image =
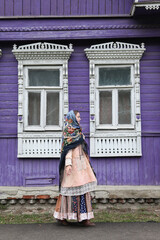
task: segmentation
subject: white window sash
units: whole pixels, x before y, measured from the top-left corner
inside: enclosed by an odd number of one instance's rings
[[[112,65],[106,64],[108,65],[100,65],[96,66],[96,85],[95,83],[96,91],[96,106],[95,104],[96,110],[96,129],[116,129],[134,129],[135,127],[134,119],[135,113],[135,109],[134,104],[135,106],[134,95],[134,76],[133,65],[127,65],[121,64],[117,65]],[[101,67],[105,68],[109,67],[118,68],[130,67],[131,71],[131,84],[129,85],[116,85],[99,86],[99,68],[101,68]],[[118,90],[130,90],[131,92],[131,124],[118,124]],[[111,91],[112,93],[112,124],[100,124],[100,110],[99,106],[100,102],[99,97],[101,91]]]
[[[42,125],[42,120],[41,116],[42,112],[42,96],[41,91],[37,91],[39,90],[35,91],[25,91],[24,96],[25,96],[24,101],[24,110],[23,108],[24,116],[24,127],[26,131],[29,130],[35,131],[39,131],[43,130]],[[35,93],[40,93],[41,98],[40,107],[40,126],[32,125],[34,126],[29,126],[28,123],[28,103],[29,101],[28,96],[29,92],[33,93],[37,92]]]
[[[52,130],[56,130],[58,131],[62,129],[63,124],[61,120],[62,119],[63,111],[62,112],[63,108],[62,106],[63,100],[63,95],[62,90],[56,91],[58,90],[47,90],[47,91],[43,89],[44,90],[38,91],[40,90],[35,91],[31,90],[27,91],[25,91],[25,95],[24,110],[24,130],[27,131],[43,131]],[[58,125],[47,126],[46,123],[46,109],[47,105],[46,102],[46,98],[47,92],[52,92],[59,93],[59,125],[57,126]],[[42,94],[41,95],[40,112],[40,126],[34,126],[36,125],[30,126],[28,124],[28,94],[29,92],[38,93]]]
[[[54,66],[49,65],[45,66],[45,65],[32,66],[28,66],[24,67],[25,75],[26,79],[26,83],[25,87],[28,88],[26,87],[31,88],[29,87],[36,88],[45,88],[43,87],[48,88],[62,88],[63,86],[63,80],[62,73],[63,69],[62,65],[57,64],[56,66],[54,63]],[[35,70],[33,69],[37,70],[40,69],[40,70],[44,69],[45,70],[51,70],[58,69],[60,72],[60,85],[58,86],[34,86],[36,87],[32,86],[29,86],[29,76],[28,78],[29,73],[28,75],[29,70],[33,70],[31,69]]]
[[[62,118],[63,110],[62,112],[63,108],[62,106],[63,100],[63,92],[62,90],[56,91],[51,90],[47,90],[45,93],[45,99],[47,102],[47,94],[48,92],[52,92],[59,93],[59,126],[55,125],[51,125],[47,126],[46,123],[46,110],[47,104],[45,104],[45,123],[44,128],[46,131],[49,130],[55,130],[53,129],[57,130],[61,130],[63,125],[61,120]]]
[[[46,130],[45,129],[46,121],[46,91],[43,89],[41,92],[41,97],[42,95],[41,100],[41,115],[42,129]]]
[[[58,65],[56,66],[32,66],[34,67],[29,66],[25,66],[24,69],[24,76],[26,81],[23,82],[25,82],[24,89],[25,100],[24,103],[24,131],[42,131],[53,130],[58,131],[62,130],[63,123],[62,122],[62,116],[63,112],[62,103],[63,99],[62,95],[63,90],[62,85],[62,67]],[[29,86],[29,80],[28,75],[29,69],[59,69],[60,71],[60,86]],[[59,125],[46,126],[46,101],[46,93],[49,92],[58,92],[59,94]],[[28,123],[28,93],[31,92],[37,92],[41,93],[41,97],[40,110],[41,110],[40,115],[40,126],[29,126]]]

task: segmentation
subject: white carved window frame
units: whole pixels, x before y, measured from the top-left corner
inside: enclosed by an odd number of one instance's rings
[[[25,45],[17,47],[15,44],[12,51],[16,58],[18,62],[18,158],[56,158],[60,156],[61,144],[62,130],[64,118],[68,111],[68,61],[73,50],[71,43],[69,46],[49,43],[43,43],[40,42],[31,44]],[[40,67],[46,69],[60,68],[60,87],[52,89],[48,89],[48,91],[60,91],[60,122],[59,126],[45,129],[43,128],[39,129],[35,128],[31,128],[26,125],[27,110],[26,83],[27,79],[26,75],[26,71],[30,68],[38,68]]]
[[[131,44],[119,42],[110,42],[102,44],[93,45],[89,48],[85,49],[85,52],[90,64],[90,126],[90,153],[91,157],[104,157],[137,156],[142,156],[141,141],[141,121],[140,98],[140,60],[144,51],[145,51],[144,44],[139,45],[135,44]],[[99,117],[99,103],[97,100],[98,91],[97,86],[97,70],[101,66],[130,66],[132,70],[131,69],[132,77],[131,75],[132,83],[132,124],[129,126],[118,127],[110,126],[100,126],[98,121]]]

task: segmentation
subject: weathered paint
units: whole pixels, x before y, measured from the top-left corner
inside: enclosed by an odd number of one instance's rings
[[[131,43],[138,43],[145,42],[146,50],[141,61],[141,98],[142,120],[142,149],[143,157],[117,158],[95,158],[91,159],[93,165],[97,174],[98,183],[102,185],[106,184],[111,185],[160,185],[160,163],[159,159],[160,153],[160,93],[160,50],[159,41],[155,39],[151,41],[146,39],[126,39]],[[41,177],[56,176],[54,184],[58,184],[58,159],[17,159],[17,108],[18,104],[17,67],[17,63],[11,51],[13,42],[1,43],[0,47],[4,53],[0,59],[0,147],[1,151],[0,160],[0,186],[23,186],[25,177],[34,176]],[[77,109],[81,112],[82,120],[82,126],[88,141],[89,133],[89,64],[83,50],[93,44],[97,44],[103,41],[88,40],[88,41],[83,40],[81,41],[72,41],[74,50],[69,62],[69,103],[70,109]],[[69,44],[65,41],[59,41],[56,43]],[[124,41],[122,38],[118,41]],[[20,44],[16,42],[18,46]]]
[[[31,41],[50,40],[56,40],[91,39],[112,39],[127,38],[131,38],[160,37],[160,18],[152,16],[152,25],[149,18],[126,18],[98,18],[88,19],[84,18],[80,19],[76,18],[72,19],[26,19],[20,20],[14,19],[11,21],[8,19],[4,19],[0,21],[0,41]]]
[[[142,142],[143,152],[143,156],[140,158],[108,158],[90,159],[97,175],[98,183],[100,185],[160,185],[160,165],[159,161],[160,149],[159,147],[160,143],[160,137],[143,137]],[[58,167],[59,159],[16,159],[17,149],[17,138],[10,138],[6,139],[0,139],[0,148],[3,153],[1,156],[0,181],[0,186],[23,186],[25,178],[29,177],[40,178],[44,177],[49,178],[56,176],[53,184],[58,185]]]
[[[30,1],[26,0],[0,0],[0,16],[56,16],[70,16],[97,15],[101,16],[102,15],[120,15],[125,14],[129,15],[131,7],[134,1],[135,0],[57,0],[34,0]]]

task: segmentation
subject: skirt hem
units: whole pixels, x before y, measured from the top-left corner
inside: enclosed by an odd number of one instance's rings
[[[93,212],[85,213],[81,213],[79,217],[79,219],[76,213],[71,213],[73,214],[68,213],[64,213],[62,214],[58,212],[55,211],[53,216],[55,216],[53,217],[59,220],[63,220],[65,219],[72,220],[76,220],[80,222],[84,220],[89,220],[93,218],[94,218],[94,216]]]

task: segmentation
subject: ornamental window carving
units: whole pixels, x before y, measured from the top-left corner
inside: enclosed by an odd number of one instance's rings
[[[90,153],[92,157],[137,156],[141,156],[142,153],[141,148],[141,122],[140,99],[140,64],[139,62],[145,49],[143,44],[140,45],[117,42],[111,42],[107,43],[94,45],[87,49],[84,50],[90,63]]]
[[[68,111],[68,61],[70,56],[73,51],[71,43],[69,46],[47,43],[39,43],[24,45],[17,47],[15,44],[13,48],[13,53],[18,61],[18,139],[18,158],[43,157],[60,157],[61,139],[62,129],[64,118]]]

